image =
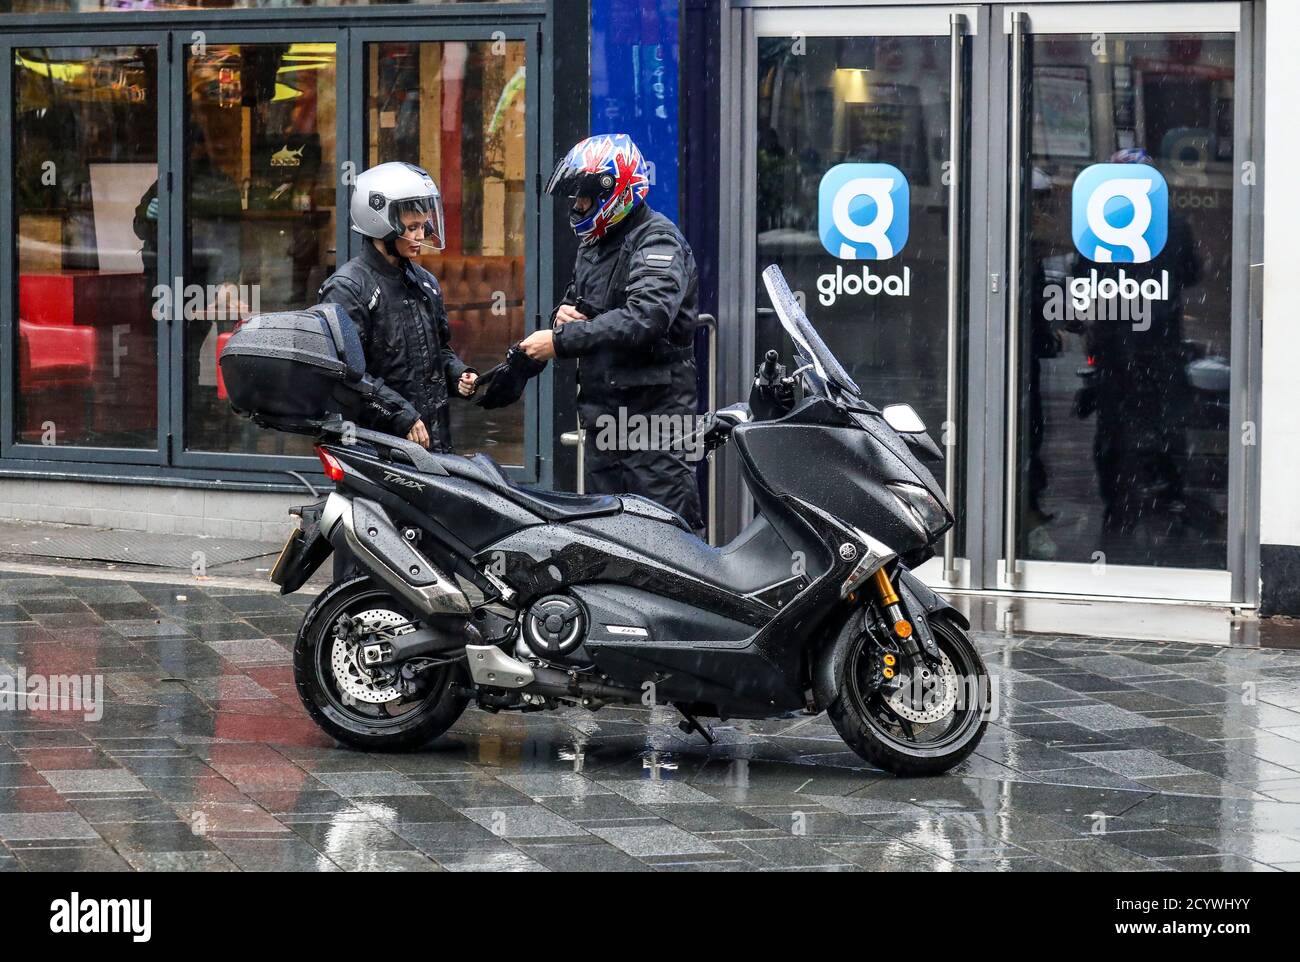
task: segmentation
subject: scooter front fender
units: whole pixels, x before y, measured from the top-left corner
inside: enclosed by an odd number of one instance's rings
[[[862,608],[858,607],[846,618],[838,631],[816,655],[813,665],[813,694],[818,710],[825,710],[838,695],[837,678],[841,677],[841,670],[861,629]],[[931,618],[941,614],[949,616],[964,629],[971,627],[968,619],[939,594],[928,587],[905,566],[900,563],[896,568],[894,581],[908,614],[916,621]],[[928,623],[918,633],[923,640],[930,635]]]

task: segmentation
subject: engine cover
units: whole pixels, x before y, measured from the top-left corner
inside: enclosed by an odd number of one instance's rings
[[[576,599],[562,595],[549,595],[538,600],[529,608],[524,621],[523,638],[529,649],[536,655],[543,658],[554,658],[570,654],[583,644],[587,633],[587,620],[582,607]]]

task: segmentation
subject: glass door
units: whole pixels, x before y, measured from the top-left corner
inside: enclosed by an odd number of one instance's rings
[[[172,212],[181,226],[178,268],[167,287],[167,317],[171,325],[173,354],[173,422],[182,430],[173,454],[174,464],[215,466],[248,460],[248,456],[295,457],[304,468],[315,468],[309,438],[263,429],[231,410],[217,358],[239,322],[255,313],[300,309],[315,302],[317,290],[337,264],[339,172],[339,47],[336,32],[309,25],[300,30],[177,32],[172,63],[174,87],[182,93],[173,116],[174,129],[184,132],[172,149],[178,180],[169,196]]]
[[[944,448],[947,459],[935,472],[954,503],[962,504],[964,393],[966,224],[970,57],[977,21],[974,8],[762,9],[754,11],[755,118],[756,196],[751,245],[756,315],[754,357],[776,347],[785,359],[792,353],[757,278],[766,267],[777,263],[819,331],[874,403],[911,403]],[[965,583],[964,529],[961,525],[922,574],[934,583]]]
[[[452,347],[469,365],[483,372],[501,361],[509,348],[537,326],[537,234],[538,200],[536,131],[530,118],[537,117],[536,28],[515,27],[493,30],[477,28],[410,31],[354,30],[353,53],[359,76],[354,75],[354,156],[360,160],[359,169],[390,161],[405,161],[426,168],[441,189],[446,222],[446,248],[421,255],[418,261],[438,279],[447,309]],[[532,381],[522,403],[491,411],[454,397],[450,405],[452,440],[459,454],[487,453],[518,480],[537,480],[537,384]],[[352,235],[353,253],[365,241]]]
[[[1240,563],[1245,450],[1239,392],[1245,358],[1236,334],[1244,323],[1246,252],[1238,138],[1248,115],[1249,84],[1241,83],[1240,11],[1237,4],[1030,5],[1002,10],[1009,93],[1006,132],[1009,148],[1004,519],[997,586],[1019,590],[1228,601],[1232,593],[1231,567]]]

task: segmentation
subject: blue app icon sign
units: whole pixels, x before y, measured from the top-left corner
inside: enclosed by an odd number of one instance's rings
[[[1075,179],[1072,196],[1072,237],[1076,248],[1082,256],[1097,263],[1144,263],[1153,259],[1165,247],[1168,231],[1168,186],[1158,169],[1145,164],[1096,164],[1083,169]]]
[[[908,240],[910,191],[908,183],[902,172],[892,165],[875,163],[870,164],[846,163],[830,168],[822,178],[819,190],[819,235],[825,250],[839,259],[854,260],[886,260],[898,255]]]

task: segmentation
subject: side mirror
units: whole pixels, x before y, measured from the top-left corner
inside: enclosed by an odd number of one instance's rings
[[[923,434],[927,431],[924,422],[909,404],[895,404],[884,407],[881,413],[882,417],[893,430],[901,434]]]

